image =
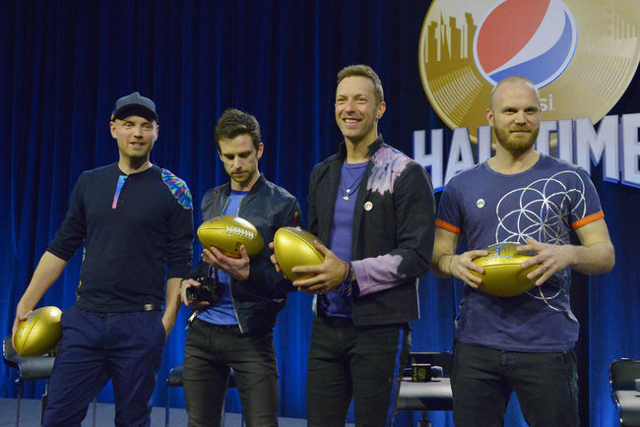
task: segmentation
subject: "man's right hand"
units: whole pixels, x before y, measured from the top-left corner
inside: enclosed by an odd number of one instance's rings
[[[16,314],[12,331],[12,336],[17,330],[18,324],[27,318],[44,294],[60,276],[68,262],[47,251],[45,251],[41,258],[30,282],[24,294],[17,305]]]
[[[182,302],[188,307],[195,308],[203,308],[209,306],[209,302],[205,301],[188,300],[187,298],[186,289],[190,287],[197,286],[201,286],[201,283],[193,279],[183,279],[180,284],[180,293]]]
[[[27,319],[27,316],[33,311],[32,308],[28,309],[23,306],[19,303],[16,309],[16,314],[12,330],[12,337],[14,336],[17,331],[17,330],[19,323]]]
[[[449,255],[453,257],[449,260],[449,266],[450,274],[458,278],[474,289],[477,289],[480,283],[482,283],[482,279],[472,274],[470,270],[476,271],[481,274],[484,274],[484,269],[479,265],[472,262],[476,258],[488,255],[487,250],[471,250],[458,255]]]

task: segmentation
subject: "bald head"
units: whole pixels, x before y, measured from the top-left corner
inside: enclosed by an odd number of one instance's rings
[[[492,89],[490,97],[490,103],[489,107],[493,112],[494,106],[494,98],[496,93],[500,91],[501,87],[508,84],[519,83],[524,84],[530,87],[535,93],[538,100],[538,107],[539,105],[539,92],[531,80],[521,76],[511,76],[502,80]]]

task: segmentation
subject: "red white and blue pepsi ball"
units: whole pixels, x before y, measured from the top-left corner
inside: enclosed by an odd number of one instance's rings
[[[486,256],[474,259],[474,263],[484,268],[485,273],[481,274],[471,269],[471,273],[482,279],[479,289],[488,294],[501,297],[512,297],[520,295],[528,291],[533,288],[538,277],[533,280],[527,278],[528,274],[538,268],[537,263],[525,269],[522,268],[522,263],[531,258],[536,253],[530,252],[519,252],[515,249],[522,244],[516,243],[499,243],[489,246],[486,250],[490,253]]]
[[[26,357],[43,355],[56,346],[61,337],[61,325],[60,321],[62,313],[60,309],[54,306],[47,306],[35,310],[27,316],[27,318],[19,323],[15,334],[13,337],[13,347],[19,355]]]
[[[320,242],[318,238],[312,234],[308,232],[295,227],[282,227],[275,232],[274,239],[274,252],[281,270],[286,278],[291,281],[313,277],[312,274],[293,273],[292,269],[297,266],[316,265],[322,264],[324,260],[324,256],[318,251],[314,245],[314,241]]]
[[[264,242],[261,235],[253,224],[245,219],[234,216],[220,216],[203,222],[197,230],[198,237],[203,247],[208,249],[212,246],[218,249],[225,255],[236,258],[241,258],[240,247],[244,245],[248,255],[250,257],[260,254],[264,248]]]

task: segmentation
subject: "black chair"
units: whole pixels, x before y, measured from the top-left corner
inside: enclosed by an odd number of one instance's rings
[[[55,357],[49,356],[22,357],[15,350],[12,344],[12,336],[7,336],[3,342],[3,351],[2,351],[4,363],[8,366],[17,370],[17,375],[16,382],[18,386],[16,417],[16,426],[19,426],[20,414],[20,407],[24,381],[29,380],[47,380],[44,393],[41,398],[41,425],[42,423],[42,413],[46,404],[46,400],[48,385],[48,379],[52,370]]]
[[[614,360],[610,365],[609,369],[610,383],[610,388],[613,400],[617,407],[619,413],[620,425],[625,427],[630,426],[640,426],[640,360],[635,360],[625,358]]]
[[[165,427],[169,427],[170,415],[170,391],[171,387],[183,387],[183,382],[182,378],[183,372],[183,365],[179,365],[171,369],[167,378],[167,394],[166,398],[165,421]],[[231,370],[228,380],[228,388],[236,388],[235,376],[233,370]],[[226,411],[223,405],[221,425],[224,425]],[[241,416],[241,426],[244,426],[244,421],[242,413]]]
[[[450,380],[450,376],[452,364],[452,354],[448,352],[412,352],[409,357],[408,370],[415,366],[422,366],[428,369],[427,376],[431,378],[427,381],[413,381],[412,376],[405,376],[401,382],[398,401],[397,410],[412,411],[422,411],[422,417],[418,423],[418,427],[431,427],[431,422],[427,419],[428,411],[437,410],[449,411],[453,409],[453,399]]]
[[[41,416],[40,423],[42,426],[44,407],[45,409],[48,390],[48,380],[52,371],[55,357],[49,355],[25,357],[19,355],[14,349],[11,336],[6,336],[3,342],[2,354],[4,363],[8,366],[17,370],[17,375],[16,382],[18,386],[16,417],[16,427],[19,426],[20,414],[20,406],[24,381],[46,380],[45,391],[41,398]],[[93,402],[93,427],[96,423],[96,416],[97,396]]]

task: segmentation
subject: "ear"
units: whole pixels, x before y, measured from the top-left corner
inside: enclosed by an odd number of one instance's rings
[[[386,110],[386,104],[383,100],[383,102],[379,103],[377,107],[376,118],[377,120],[381,119],[384,114]]]
[[[490,108],[487,108],[486,113],[486,117],[489,125],[493,127],[494,125],[494,118],[493,113]]]
[[[263,154],[264,148],[264,146],[262,142],[260,142],[258,146],[257,155],[257,159],[260,160]]]
[[[116,131],[115,127],[115,123],[112,121],[110,121],[110,131],[112,138],[117,139]]]

